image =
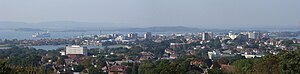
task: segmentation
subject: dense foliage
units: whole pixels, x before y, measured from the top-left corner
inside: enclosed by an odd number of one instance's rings
[[[43,69],[46,67],[41,65],[42,61],[41,62],[42,55],[46,55],[48,52],[48,54],[52,54],[52,56],[56,56],[53,54],[57,54],[58,53],[53,53],[53,51],[48,51],[50,52],[43,50],[37,50],[33,48],[24,47],[20,47],[15,46],[11,47],[13,48],[7,49],[0,50],[0,59],[1,59],[0,63],[0,67],[1,69],[0,74],[12,74],[19,73],[23,74],[34,73],[48,73],[46,69]]]
[[[189,64],[190,62],[190,60],[159,60],[161,61],[152,62],[148,61],[141,64],[138,69],[138,73],[141,74],[182,74],[191,73],[198,74],[203,72],[201,68],[193,66]]]
[[[233,65],[235,66],[236,72],[236,73],[241,74],[247,73],[260,74],[279,74],[277,73],[284,74],[293,74],[300,73],[300,50],[295,50],[297,51],[291,51],[279,53],[278,55],[268,55],[262,58],[246,59],[242,59],[234,62]]]

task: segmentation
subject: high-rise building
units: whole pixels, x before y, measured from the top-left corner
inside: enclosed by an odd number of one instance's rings
[[[255,39],[259,38],[259,33],[257,32],[248,32],[248,38],[253,39]]]
[[[211,32],[203,32],[202,35],[202,40],[208,40],[213,39],[213,33]]]
[[[214,37],[213,32],[208,32],[209,38],[209,39],[213,39]]]
[[[114,33],[110,35],[113,37],[111,38],[115,38],[119,36],[118,34]]]
[[[82,47],[77,45],[73,45],[71,46],[67,46],[66,49],[66,54],[69,55],[82,55],[87,56],[87,47]]]
[[[144,34],[144,38],[147,39],[151,39],[152,37],[152,36],[151,32],[147,32]]]
[[[128,35],[128,39],[129,38],[133,39],[138,38],[138,34],[136,33],[129,33]]]

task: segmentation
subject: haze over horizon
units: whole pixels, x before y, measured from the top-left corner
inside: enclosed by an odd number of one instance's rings
[[[142,27],[165,26],[183,26],[201,28],[223,28],[227,29],[238,28],[300,28],[300,9],[299,0],[291,0],[287,1],[277,0],[250,0],[246,1],[234,0],[193,0],[189,1],[175,0],[170,1],[168,0],[124,0],[120,1],[108,0],[63,0],[28,0],[20,1],[10,0],[0,1],[0,21],[11,21],[31,23],[39,23],[55,21],[73,21],[77,22],[100,23],[109,23],[100,25],[103,26],[132,27]],[[75,27],[81,27],[80,25]]]

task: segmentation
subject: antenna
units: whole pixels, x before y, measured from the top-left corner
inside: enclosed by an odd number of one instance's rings
[[[102,31],[100,27],[99,30],[100,35],[102,35]]]

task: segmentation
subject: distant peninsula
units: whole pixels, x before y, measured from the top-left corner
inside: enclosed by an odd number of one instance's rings
[[[162,26],[160,27],[155,27],[141,28],[131,28],[119,29],[119,31],[134,32],[192,32],[199,31],[201,30],[197,28],[193,28],[181,26]]]
[[[16,29],[13,30],[17,31],[43,31],[45,30],[31,28],[20,28]]]

